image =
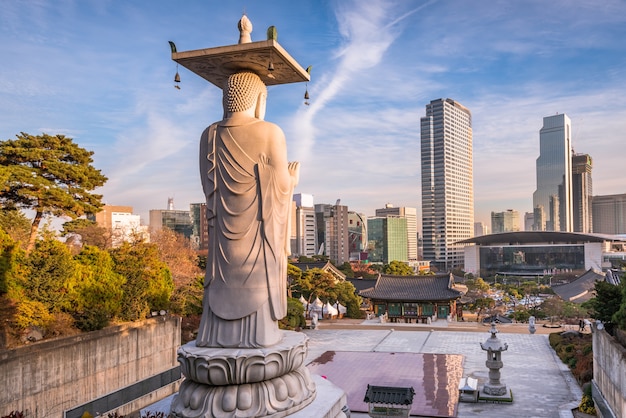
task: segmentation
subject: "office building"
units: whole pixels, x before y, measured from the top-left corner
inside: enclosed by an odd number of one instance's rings
[[[190,206],[190,214],[192,226],[192,231],[190,240],[194,249],[204,251],[208,250],[208,229],[207,210],[206,203],[192,203]]]
[[[599,234],[626,234],[626,194],[616,194],[612,195],[593,196],[592,201],[592,210],[593,232]]]
[[[293,196],[293,202],[295,207],[293,213],[292,234],[293,238],[292,243],[292,255],[297,256],[305,256],[310,257],[316,254],[318,246],[317,241],[317,237],[316,218],[313,195],[300,193]]]
[[[572,170],[571,121],[565,113],[543,118],[543,126],[540,131],[540,154],[536,161],[536,178],[537,188],[533,195],[533,208],[542,208],[546,217],[545,225],[538,223],[544,219],[535,216],[535,230],[559,231],[569,232],[573,230],[572,217]]]
[[[327,255],[331,261],[337,264],[342,264],[349,260],[349,251],[350,247],[349,243],[348,222],[348,207],[340,204],[338,199],[335,205],[325,204],[315,204],[316,224],[318,240],[318,254]]]
[[[133,208],[130,206],[104,205],[100,211],[94,214],[90,214],[86,217],[92,221],[96,222],[99,227],[106,229],[110,236],[110,245],[115,248],[125,242],[129,242],[147,239],[147,228],[141,225],[140,216],[132,214]]]
[[[491,212],[491,229],[494,234],[506,232],[515,232],[520,230],[519,225],[519,212],[514,210],[509,209],[509,210],[502,212]]]
[[[367,222],[364,215],[353,211],[348,211],[348,229],[349,251],[349,257],[350,261],[361,261],[367,259],[366,248],[368,240],[367,236]]]
[[[592,158],[587,154],[574,154],[572,157],[572,197],[573,219],[573,232],[591,233],[593,230],[591,203],[593,195],[592,192]]]
[[[193,227],[190,211],[176,210],[174,208],[173,198],[168,198],[168,209],[164,210],[149,210],[150,222],[150,231],[158,231],[164,228],[168,228],[182,235],[187,238],[191,238]]]
[[[368,231],[368,258],[370,262],[388,264],[392,261],[408,262],[407,231],[407,219],[403,217],[390,215],[383,217],[372,217],[367,219]]]
[[[451,99],[436,99],[426,106],[426,116],[421,118],[421,157],[423,252],[425,260],[431,261],[431,265],[439,270],[449,270],[463,267],[464,247],[459,241],[472,238],[474,230],[473,156],[472,133],[472,121],[471,112],[459,103]]]
[[[524,215],[524,231],[531,231],[533,230],[534,220],[534,213],[532,212],[526,212]]]
[[[474,236],[481,236],[490,234],[490,230],[489,226],[482,222],[475,222],[474,225]]]
[[[387,203],[384,208],[378,209],[375,210],[375,217],[396,216],[406,218],[407,228],[407,244],[408,262],[418,261],[418,243],[417,220],[417,209],[409,207],[395,207],[391,204]]]

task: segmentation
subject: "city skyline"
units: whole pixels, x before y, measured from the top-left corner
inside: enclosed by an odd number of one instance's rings
[[[189,204],[203,201],[197,165],[197,146],[202,130],[222,116],[220,90],[180,66],[180,90],[173,88],[176,63],[171,60],[168,41],[174,41],[180,51],[235,44],[238,37],[236,25],[244,9],[254,26],[252,40],[264,40],[267,26],[276,25],[280,44],[303,66],[312,65],[311,82],[269,88],[267,120],[280,124],[287,136],[289,159],[301,161],[300,184],[295,192],[315,195],[315,204],[340,201],[351,209],[370,216],[387,203],[417,208],[421,220],[421,194],[419,122],[425,105],[438,98],[452,98],[471,110],[473,121],[475,220],[489,223],[490,213],[513,209],[523,213],[532,211],[532,195],[536,185],[535,161],[539,155],[539,133],[543,117],[565,112],[572,120],[572,145],[575,152],[589,154],[593,160],[593,195],[624,194],[620,146],[626,127],[626,44],[626,3],[579,1],[575,7],[564,1],[495,2],[468,5],[449,1],[369,2],[280,2],[250,4],[191,1],[178,8],[168,1],[143,2],[16,2],[5,3],[0,20],[0,52],[5,59],[0,84],[0,140],[13,139],[18,132],[64,134],[94,153],[94,165],[110,179],[100,192],[106,204],[132,206],[147,224],[149,209],[165,209],[168,196],[174,198],[176,209],[189,210]],[[305,89],[310,93],[309,106],[304,104]]]

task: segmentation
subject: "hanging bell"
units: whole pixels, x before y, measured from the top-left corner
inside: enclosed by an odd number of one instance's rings
[[[268,67],[268,71],[274,71],[274,65],[272,61],[270,60]]]
[[[180,83],[181,79],[180,81],[180,76],[178,72],[176,72],[174,80],[176,83]]]
[[[308,88],[307,90],[305,90],[304,98],[305,100],[309,100],[310,96],[309,98]]]

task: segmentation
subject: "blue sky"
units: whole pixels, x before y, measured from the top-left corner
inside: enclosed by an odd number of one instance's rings
[[[264,40],[267,26],[276,25],[279,43],[304,67],[313,66],[311,83],[270,87],[266,119],[282,126],[287,138],[289,159],[301,161],[300,183],[295,192],[313,194],[317,203],[341,203],[369,216],[386,203],[421,208],[419,120],[430,100],[448,97],[470,108],[473,117],[475,220],[490,223],[490,212],[508,210],[531,211],[542,117],[566,112],[572,120],[574,150],[592,155],[594,195],[626,193],[624,162],[626,147],[626,4],[623,0],[383,1],[274,1],[56,0],[16,0],[3,2],[0,17],[0,139],[13,139],[18,132],[64,134],[94,153],[94,164],[110,179],[100,191],[108,204],[131,205],[147,224],[149,209],[165,209],[168,197],[174,197],[176,209],[188,209],[188,204],[203,201],[197,165],[199,136],[207,125],[222,118],[221,90],[180,66],[181,90],[173,88],[176,65],[170,58],[169,39],[182,51],[234,44],[239,40],[236,25],[244,10],[254,26],[252,41]],[[308,86],[310,106],[303,105],[303,94]]]

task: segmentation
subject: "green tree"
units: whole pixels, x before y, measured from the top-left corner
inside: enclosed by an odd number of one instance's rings
[[[495,307],[495,300],[491,298],[478,298],[470,307],[470,311],[474,311],[477,310],[477,321],[480,322],[480,318],[483,312],[483,311],[491,309]]]
[[[621,279],[620,285],[618,287],[621,289],[622,297],[621,303],[619,308],[612,317],[612,321],[622,330],[626,330],[626,274]]]
[[[59,312],[69,303],[68,294],[76,282],[78,267],[69,250],[64,244],[54,239],[45,239],[37,242],[35,248],[27,257],[26,264],[28,271],[27,279],[23,284],[28,299],[42,303],[52,313]]]
[[[122,309],[123,289],[125,278],[114,271],[114,263],[110,254],[106,251],[94,246],[84,246],[82,250],[75,258],[79,265],[80,274],[70,296],[71,306],[66,309],[74,318],[77,327],[83,331],[91,331],[106,327],[113,319],[119,315]]]
[[[133,245],[125,243],[121,246],[110,251],[115,264],[115,271],[125,277],[126,281],[122,288],[123,292],[122,303],[123,309],[121,315],[122,320],[134,321],[146,317],[150,310],[168,309],[170,297],[174,287],[170,271],[167,266],[160,258],[157,247],[153,244],[147,243],[140,243]]]
[[[335,288],[336,300],[347,308],[347,312],[346,315],[351,318],[359,319],[363,317],[363,313],[360,308],[362,302],[362,298],[356,294],[356,290],[353,284],[348,281],[341,282],[336,282]]]
[[[279,321],[279,325],[281,329],[291,329],[291,330],[304,327],[306,325],[306,321],[304,315],[304,307],[298,299],[292,298],[288,298],[287,313],[283,319]]]
[[[294,291],[301,294],[306,299],[310,302],[316,297],[325,302],[336,299],[335,286],[335,277],[330,273],[318,268],[314,268],[303,272],[302,276],[294,281]]]
[[[589,309],[589,314],[594,318],[608,324],[613,324],[613,315],[620,310],[623,298],[622,294],[621,287],[609,283],[604,281],[596,281],[594,289],[595,297],[584,303],[583,306]]]
[[[29,238],[31,221],[24,215],[22,211],[15,209],[3,208],[0,212],[0,228],[4,230],[11,238],[14,241],[25,249]]]
[[[19,280],[20,274],[23,269],[21,264],[23,261],[23,254],[18,245],[1,227],[0,230],[0,296],[8,292],[10,288],[15,286]]]
[[[387,264],[383,268],[383,272],[384,274],[400,276],[410,276],[415,274],[411,267],[407,264],[400,261],[394,260]]]
[[[93,152],[85,150],[63,135],[50,135],[44,134],[36,136],[20,133],[15,140],[0,141],[0,167],[4,168],[0,177],[4,180],[0,195],[0,202],[4,208],[31,209],[34,213],[27,248],[29,253],[34,247],[39,227],[44,215],[65,216],[76,218],[88,213],[95,213],[100,209],[102,196],[90,192],[104,184],[107,178],[91,165]]]
[[[351,263],[346,261],[341,266],[337,266],[339,270],[347,276],[345,277],[351,278],[355,277],[355,274],[352,268]]]
[[[101,249],[107,249],[111,247],[111,232],[105,228],[98,226],[96,222],[83,218],[78,218],[64,223],[61,233],[62,236],[67,237],[66,243],[73,243],[78,241],[79,247],[86,246],[95,246]]]
[[[22,315],[24,309],[20,310],[20,303],[27,300],[24,294],[24,290],[22,286],[26,281],[24,278],[25,272],[23,260],[24,255],[23,251],[15,241],[5,232],[3,228],[0,228],[0,348],[8,348],[17,345],[22,329],[21,324],[34,322],[34,318],[27,318]],[[49,315],[46,308],[39,304],[44,315]]]
[[[290,263],[288,263],[287,268],[287,285],[288,297],[292,298],[293,289],[295,282],[302,277],[302,270]]]
[[[490,287],[488,283],[484,281],[485,280],[479,277],[478,278],[472,279],[468,279],[465,283],[468,288],[468,292],[469,291],[477,293],[482,294],[489,291]]]

